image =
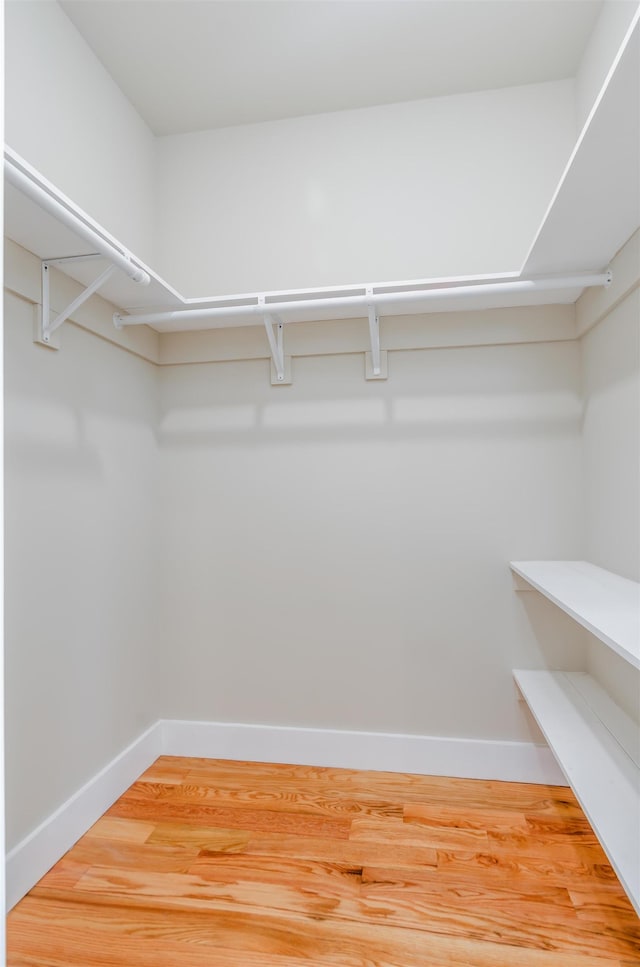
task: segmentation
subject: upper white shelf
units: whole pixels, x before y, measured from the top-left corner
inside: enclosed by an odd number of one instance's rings
[[[509,564],[512,570],[534,588],[544,595],[633,666],[640,669],[640,584],[583,561],[520,561]]]
[[[640,9],[634,18],[581,133],[522,268],[522,275],[539,275],[551,272],[570,272],[579,267],[604,267],[631,236],[640,223]]]
[[[211,329],[262,325],[262,315],[257,314],[262,296],[268,304],[277,303],[284,321],[304,322],[367,317],[367,310],[363,303],[368,288],[363,283],[334,289],[290,290],[283,292],[231,294],[225,297],[185,298],[137,257],[135,261],[150,275],[150,285],[138,285],[121,272],[113,273],[99,293],[119,309],[135,317],[158,311],[162,313],[189,310],[189,320],[176,323],[171,317],[155,320],[149,325],[159,332]],[[486,276],[458,277],[380,283],[373,286],[373,291],[386,295],[385,315],[401,315],[436,311],[490,309],[549,304],[573,304],[585,288],[578,280],[575,286],[548,291],[542,290],[500,292],[490,287],[496,283],[518,283],[518,274],[512,272]],[[5,181],[5,233],[14,241],[43,260],[88,254],[94,250],[35,201],[9,182]],[[6,154],[28,172],[35,183],[45,187],[48,195],[63,202],[79,219],[120,248],[118,241],[12,151],[6,148]],[[409,304],[403,300],[403,290],[426,287],[447,289],[474,285],[474,289],[461,299],[459,293],[433,301],[429,292],[422,302],[418,294]],[[100,271],[95,262],[74,262],[61,270],[82,284],[87,286]],[[336,297],[356,297],[354,306],[333,304]],[[216,309],[216,316],[192,314],[192,310],[203,310],[208,308]],[[482,290],[475,287],[478,283],[484,284]],[[313,299],[311,308],[304,305]]]
[[[511,272],[482,277],[482,282],[514,282],[551,275],[600,274],[640,223],[640,98],[638,82],[640,58],[639,11],[622,44],[577,143],[520,273]],[[150,284],[144,288],[117,271],[104,283],[100,293],[118,309],[162,332],[261,325],[262,303],[287,303],[286,311],[281,313],[285,322],[367,317],[366,290],[361,284],[333,290],[250,293],[211,298],[185,298],[138,259],[134,260],[150,275]],[[583,284],[557,291],[523,291],[514,286],[501,289],[487,285],[466,293],[452,290],[481,280],[476,276],[376,285],[376,289],[385,291],[384,315],[488,309],[559,303],[574,303],[585,289]],[[88,253],[91,249],[16,187],[8,183],[5,194],[5,234],[44,260]],[[11,150],[5,152],[36,182],[100,234],[122,249],[118,242]],[[95,276],[96,264],[79,262],[65,267],[65,272],[87,286]],[[430,292],[422,302],[417,291],[411,301],[400,300],[401,290],[414,287],[450,289],[452,294],[441,292],[436,300]],[[178,320],[171,317],[172,311],[216,309],[216,317],[196,312]],[[341,295],[357,296],[349,306],[339,305]],[[144,319],[160,311],[164,318]]]
[[[5,171],[4,212],[4,234],[43,260],[81,256],[96,252],[96,248],[29,196],[12,184]],[[144,310],[160,306],[171,308],[183,307],[184,299],[139,258],[134,260],[150,277],[150,285],[139,285],[118,270],[101,288],[100,295],[119,308],[129,307]],[[122,251],[127,249],[90,216],[9,147],[5,146],[5,170],[8,163],[17,169],[33,186],[69,212],[78,222],[94,232],[107,243]],[[106,259],[99,262],[75,262],[65,267],[63,272],[84,285],[89,285],[107,263]]]

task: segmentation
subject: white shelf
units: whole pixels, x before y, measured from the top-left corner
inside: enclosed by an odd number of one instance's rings
[[[640,770],[637,764],[640,736],[638,727],[606,694],[594,680],[584,673],[515,670],[513,677],[601,843],[622,885],[640,915]]]
[[[93,253],[95,249],[5,179],[4,192],[4,219],[5,235],[41,259],[63,258]],[[119,308],[134,308],[145,311],[156,307],[181,308],[184,304],[182,297],[141,260],[135,260],[150,275],[150,284],[145,287],[134,282],[121,272],[117,272],[101,287],[100,295]],[[18,160],[31,174],[35,184],[46,188],[53,199],[62,203],[85,224],[123,251],[125,247],[86,213],[23,161],[16,153],[6,147],[5,152],[9,158]],[[98,262],[78,262],[65,267],[64,273],[86,286],[109,264],[106,260]]]
[[[634,18],[567,165],[520,272],[501,273],[483,277],[483,281],[513,281],[549,275],[600,274],[638,226],[640,215],[640,90],[637,83],[640,58],[640,12]],[[263,320],[255,313],[264,295],[291,302],[291,314],[284,321],[336,320],[367,317],[367,308],[324,305],[307,308],[295,306],[294,292],[252,293],[187,299],[139,259],[134,259],[151,277],[150,285],[143,288],[117,272],[103,285],[100,294],[120,310],[143,317],[150,312],[209,307],[234,309],[228,314],[177,321],[168,318],[151,323],[159,333],[259,325]],[[14,186],[8,183],[5,190],[5,234],[44,260],[88,253],[91,249]],[[384,315],[391,316],[429,312],[464,311],[575,302],[585,289],[581,283],[574,288],[554,291],[499,292],[475,291],[463,299],[455,295],[437,300],[386,302]],[[20,163],[35,183],[45,186],[54,199],[61,200],[84,221],[121,249],[120,243],[8,148],[4,153]],[[76,280],[87,286],[99,271],[94,263],[74,263],[63,270]],[[479,276],[420,280],[422,286],[457,286],[479,281]],[[334,295],[358,288],[365,294],[366,286],[339,286]],[[410,283],[388,283],[382,288],[401,289]],[[313,294],[328,297],[331,293],[324,288]]]
[[[593,269],[605,267],[638,226],[640,217],[640,92],[640,18],[636,14],[564,172],[521,271],[524,276],[558,272],[572,272],[576,267]]]
[[[154,322],[150,327],[160,332],[191,331],[262,325],[262,317],[255,315],[260,293],[244,293],[218,297],[186,298],[137,257],[136,261],[149,274],[151,280],[149,286],[140,286],[118,271],[101,287],[100,294],[120,310],[132,314],[144,314],[149,311],[233,307],[229,315],[190,320],[188,325],[168,320]],[[10,183],[5,183],[5,235],[42,259],[88,254],[93,249]],[[572,288],[544,291],[489,293],[477,291],[463,299],[454,296],[434,302],[428,298],[408,304],[400,299],[385,306],[384,315],[398,316],[429,312],[462,311],[554,304],[573,304],[585,289],[583,285]],[[310,310],[296,306],[296,298],[317,298],[347,295],[366,295],[366,285],[339,286],[339,288],[265,293],[271,301],[292,301],[291,319],[281,312],[286,321],[303,322],[366,318],[367,308],[359,305],[354,308],[322,306]],[[416,280],[414,284],[434,287],[519,281],[516,272],[485,276]],[[106,264],[77,262],[60,269],[82,284],[87,286]],[[35,183],[46,183],[53,198],[61,197],[79,217],[120,248],[124,247],[103,228],[42,178],[34,173]],[[375,287],[392,291],[414,283],[387,282]],[[17,158],[15,152],[9,151],[10,156]]]
[[[636,20],[621,48],[567,166],[520,272],[502,272],[482,277],[485,283],[512,281],[542,276],[600,274],[639,224],[638,171],[640,148],[637,78],[640,29]],[[363,305],[349,306],[316,305],[311,308],[295,305],[300,291],[232,294],[212,297],[186,298],[139,259],[135,259],[152,278],[149,287],[141,287],[115,272],[100,292],[122,312],[144,316],[149,312],[209,307],[233,309],[227,314],[176,321],[170,317],[150,323],[159,333],[262,325],[256,311],[262,296],[270,296],[268,301],[291,302],[291,309],[284,313],[284,322],[298,322],[366,318],[367,312]],[[5,234],[41,258],[54,258],[85,253],[89,249],[9,183],[5,195]],[[455,294],[434,301],[429,297],[408,303],[401,299],[385,303],[385,316],[575,303],[585,289],[581,283],[572,288],[546,291],[475,291],[463,298]],[[353,284],[334,289],[304,290],[308,298],[366,294],[366,285]],[[415,287],[457,287],[480,281],[480,277],[415,280]],[[63,270],[86,286],[95,275],[95,264],[75,263]],[[110,234],[66,198],[65,203],[106,237]],[[376,286],[391,291],[414,286],[414,282],[386,283]],[[48,190],[54,198],[61,193],[47,181]],[[46,181],[30,168],[34,181]]]
[[[640,163],[640,95],[637,83],[640,56],[639,21],[637,16],[621,47],[559,183],[520,272],[499,273],[482,279],[488,283],[548,276],[601,273],[638,226],[640,215],[640,183],[637,174]],[[151,323],[158,332],[212,329],[262,324],[256,313],[260,295],[291,302],[293,315],[284,321],[303,322],[367,317],[366,308],[324,305],[307,308],[295,306],[295,292],[249,293],[187,299],[139,259],[134,259],[151,276],[150,286],[142,287],[116,272],[103,286],[100,293],[120,310],[135,315],[189,308],[233,308],[231,313],[177,322],[169,318]],[[5,189],[5,234],[44,260],[88,253],[90,249],[10,183]],[[386,302],[385,316],[574,303],[584,291],[583,284],[574,288],[545,292],[541,291],[473,292],[462,300],[458,295],[434,300]],[[47,191],[120,248],[120,243],[8,148],[6,154],[19,162],[37,184],[46,184]],[[87,286],[98,272],[95,263],[74,263],[63,271]],[[478,276],[419,280],[424,287],[458,286],[479,281]],[[334,293],[365,294],[366,286],[339,286]],[[329,289],[308,293],[308,297],[331,296]],[[382,288],[401,289],[410,283],[386,283]]]
[[[640,584],[583,561],[517,561],[510,564],[512,570],[535,589],[544,595],[633,666],[640,669]]]

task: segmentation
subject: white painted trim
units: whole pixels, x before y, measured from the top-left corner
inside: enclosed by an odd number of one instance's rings
[[[163,720],[161,724],[165,755],[235,759],[243,761],[280,762],[325,767],[387,771],[547,784],[567,784],[548,747],[519,742],[448,738],[415,735],[227,723]]]
[[[518,742],[448,738],[412,735],[213,722],[159,720],[98,773],[12,850],[6,857],[7,909],[11,909],[160,755],[217,758],[397,772],[547,784],[567,784],[548,747]]]
[[[161,730],[156,722],[117,756],[8,853],[6,859],[7,909],[11,909],[77,841],[151,764],[162,754]]]

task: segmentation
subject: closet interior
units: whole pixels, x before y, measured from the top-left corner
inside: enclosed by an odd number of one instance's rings
[[[8,2],[6,6],[5,288],[6,740],[7,904],[10,909],[160,754],[370,769],[571,786],[636,911],[640,913],[640,9],[636,3],[577,4],[591,15],[573,72],[530,82],[188,130],[154,131],[107,71],[84,21],[92,4]]]

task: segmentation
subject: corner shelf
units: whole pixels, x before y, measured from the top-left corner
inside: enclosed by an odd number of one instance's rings
[[[640,669],[640,584],[624,578],[584,561],[517,561],[510,564],[512,571],[545,596],[635,668]]]
[[[620,881],[640,916],[640,726],[617,705],[596,680],[584,672],[514,670],[513,674],[518,687],[601,843]],[[640,584],[583,561],[517,561],[510,564],[513,572],[597,637],[632,666],[640,669]]]
[[[592,678],[585,673],[515,670],[513,677],[601,843],[622,885],[640,915],[640,740],[637,724],[621,710]]]
[[[575,266],[606,264],[637,228],[640,205],[640,88],[638,81],[640,66],[640,10],[635,15],[581,133],[521,270],[522,275],[537,275],[551,271],[571,271]]]

